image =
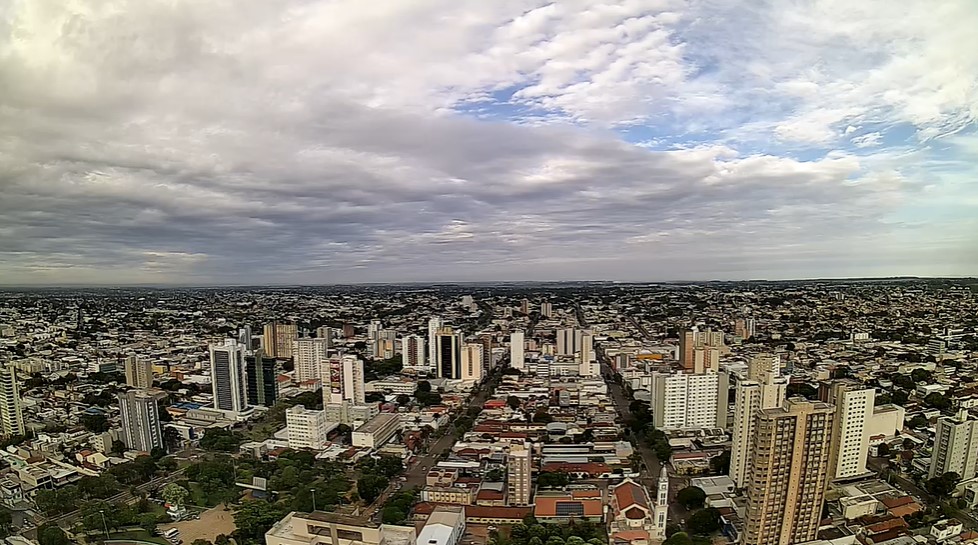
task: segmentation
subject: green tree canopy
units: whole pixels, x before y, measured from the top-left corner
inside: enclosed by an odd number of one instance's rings
[[[700,487],[686,487],[678,492],[676,496],[676,501],[677,501],[688,509],[698,508],[703,506],[706,498],[705,492]]]

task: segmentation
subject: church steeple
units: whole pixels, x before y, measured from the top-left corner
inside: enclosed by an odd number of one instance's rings
[[[654,518],[655,532],[660,539],[664,539],[667,522],[668,510],[669,482],[667,469],[664,464],[661,469],[658,484],[658,492],[654,512]]]

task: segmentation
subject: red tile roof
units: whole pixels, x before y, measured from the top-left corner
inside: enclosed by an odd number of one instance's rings
[[[540,517],[556,517],[558,504],[572,503],[582,505],[584,516],[589,517],[600,517],[603,513],[603,506],[600,499],[587,498],[583,499],[577,499],[567,496],[537,496],[535,500],[534,515]]]
[[[641,486],[631,481],[624,481],[614,489],[614,495],[619,511],[623,511],[633,505],[638,505],[647,510],[649,507],[648,498],[645,489]]]

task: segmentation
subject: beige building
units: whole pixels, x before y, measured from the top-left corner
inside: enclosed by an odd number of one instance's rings
[[[395,413],[380,413],[368,422],[353,432],[352,437],[352,445],[356,447],[371,448],[375,449],[378,448],[391,439],[400,428],[400,417]]]
[[[850,379],[844,379],[827,384],[823,391],[822,400],[836,406],[835,428],[833,435],[833,445],[831,475],[832,479],[846,479],[866,474],[869,443],[868,424],[874,413],[875,399],[875,388],[865,387],[861,382]]]
[[[467,343],[462,346],[461,365],[461,374],[459,378],[464,381],[480,382],[483,377],[483,345],[480,343]]]
[[[124,359],[124,368],[127,385],[137,388],[143,389],[152,387],[153,379],[153,367],[152,362],[141,360],[133,355]]]
[[[265,535],[265,544],[270,545],[417,545],[416,531],[413,527],[365,523],[363,519],[318,511],[313,513],[304,513],[292,512],[273,526]]]
[[[507,461],[507,479],[508,505],[513,506],[523,506],[530,505],[532,485],[531,478],[532,452],[529,443],[511,445]]]
[[[743,542],[753,545],[786,545],[811,541],[816,538],[829,477],[832,433],[835,408],[829,404],[792,397],[782,407],[762,410],[757,414],[747,490],[746,524]]]
[[[273,322],[265,325],[263,331],[262,346],[269,357],[282,358],[290,358],[293,356],[292,349],[292,341],[298,338],[297,325]]]
[[[719,368],[719,358],[724,345],[724,337],[723,332],[715,332],[711,330],[699,331],[694,329],[681,332],[679,340],[679,361],[685,372],[696,373],[717,372]]]
[[[756,414],[761,410],[779,407],[785,402],[788,378],[780,376],[780,358],[776,355],[763,354],[754,356],[749,363],[747,377],[738,381],[736,389],[732,435],[731,461],[729,471],[729,475],[738,488],[745,488],[747,484],[747,474],[755,433]]]
[[[311,380],[321,380],[324,367],[327,361],[330,344],[328,339],[322,338],[298,338],[292,341],[291,353],[294,360],[295,380],[300,383]]]
[[[13,365],[6,364],[0,367],[0,428],[4,437],[26,434],[16,369]]]
[[[978,472],[976,465],[978,459],[978,420],[971,416],[967,409],[961,409],[955,417],[944,416],[937,419],[935,439],[928,478],[938,477],[948,472],[957,473],[963,481],[974,478]]]

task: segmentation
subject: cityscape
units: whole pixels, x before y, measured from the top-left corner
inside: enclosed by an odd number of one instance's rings
[[[978,542],[978,360],[978,280],[895,278],[837,281],[617,284],[613,283],[473,284],[247,288],[8,289],[0,292],[0,417],[3,433],[0,527],[10,545],[76,543],[335,545],[720,544],[898,545]]]

